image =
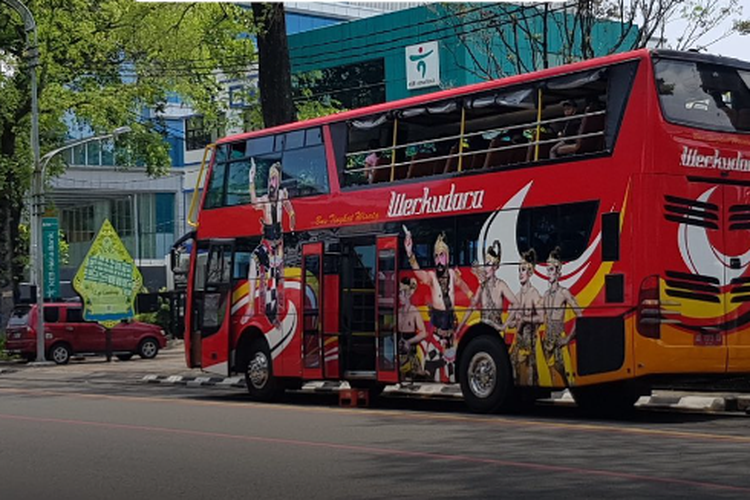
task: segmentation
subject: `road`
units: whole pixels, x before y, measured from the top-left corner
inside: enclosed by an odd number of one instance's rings
[[[129,499],[134,498],[189,499],[253,497],[258,498],[556,498],[749,498],[748,455],[750,448],[750,418],[730,415],[692,415],[641,411],[625,421],[590,420],[580,415],[575,408],[544,407],[523,415],[475,415],[467,413],[460,401],[387,399],[375,408],[340,408],[334,396],[295,394],[282,404],[259,404],[248,401],[238,389],[194,388],[142,384],[114,379],[61,379],[55,384],[43,380],[0,378],[0,497],[11,499]]]

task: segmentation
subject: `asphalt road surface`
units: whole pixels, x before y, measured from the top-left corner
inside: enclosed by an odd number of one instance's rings
[[[639,412],[626,421],[587,420],[573,408],[543,408],[521,415],[472,415],[457,401],[402,399],[385,400],[376,408],[340,408],[334,396],[295,394],[282,404],[259,404],[248,401],[238,389],[194,388],[116,382],[109,380],[66,381],[12,380],[0,378],[0,499],[62,499],[353,498],[431,498],[750,498],[750,417]]]

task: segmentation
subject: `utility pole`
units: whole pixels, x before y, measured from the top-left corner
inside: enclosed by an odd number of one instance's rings
[[[40,166],[39,123],[37,74],[36,70],[39,61],[38,42],[36,24],[32,14],[25,4],[18,0],[0,0],[19,13],[23,20],[26,34],[26,42],[25,56],[28,61],[31,91],[31,144],[33,155],[33,174],[30,192],[30,269],[31,284],[35,285],[37,308],[37,362],[45,362],[44,343],[44,321],[43,310],[44,304],[42,252],[41,244],[42,236],[42,229],[41,218],[45,209],[44,202],[44,180]]]

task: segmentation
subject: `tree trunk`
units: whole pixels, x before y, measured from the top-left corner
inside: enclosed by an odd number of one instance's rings
[[[18,230],[20,219],[21,208],[18,202],[16,193],[19,183],[11,163],[15,153],[15,135],[9,124],[2,131],[0,138],[0,156],[10,160],[4,164],[3,181],[3,196],[0,196],[0,331],[4,331],[11,310],[18,295],[19,289],[20,275],[23,271],[17,260]]]
[[[296,112],[292,98],[291,73],[283,3],[252,3],[254,17],[259,30],[257,38],[259,61],[259,84],[262,113],[265,127],[270,127],[296,121]]]

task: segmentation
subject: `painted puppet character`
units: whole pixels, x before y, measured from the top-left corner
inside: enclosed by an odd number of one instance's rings
[[[499,241],[495,240],[485,252],[484,258],[485,266],[475,264],[473,271],[479,280],[480,285],[474,300],[481,309],[482,321],[491,325],[500,331],[504,331],[507,325],[503,322],[502,317],[504,302],[507,301],[511,310],[515,308],[517,303],[517,298],[505,281],[497,277],[497,272],[500,266],[501,258],[501,246]],[[468,311],[466,316],[468,320]]]
[[[455,342],[455,336],[457,324],[457,319],[455,311],[455,287],[459,286],[466,295],[471,299],[473,295],[467,284],[462,280],[460,270],[449,268],[450,256],[450,250],[446,243],[444,234],[439,235],[434,245],[434,254],[435,270],[426,271],[421,269],[413,252],[413,242],[411,233],[404,227],[406,233],[404,244],[409,263],[419,281],[429,287],[431,292],[430,319],[434,334],[441,342],[447,375],[450,380],[454,380]]]
[[[283,210],[288,214],[290,221],[290,230],[294,232],[295,224],[295,214],[286,189],[281,188],[281,164],[277,162],[270,167],[268,174],[267,195],[257,196],[255,187],[256,167],[255,160],[251,158],[251,167],[249,173],[249,188],[251,202],[255,208],[262,211],[262,216],[260,220],[263,233],[260,245],[254,250],[250,265],[248,278],[250,290],[249,295],[248,316],[254,315],[256,283],[260,277],[260,293],[265,301],[265,313],[269,320],[276,326],[280,324],[279,311],[279,304],[283,303],[284,274],[283,251],[283,230],[282,226]],[[271,289],[267,290],[269,276],[271,281]]]
[[[538,385],[538,373],[536,367],[536,349],[537,329],[544,320],[542,298],[538,290],[532,285],[531,278],[534,274],[536,263],[536,252],[532,249],[523,253],[519,265],[519,280],[521,287],[518,297],[517,306],[509,322],[517,326],[517,334],[511,356],[520,385]]]
[[[575,328],[569,336],[565,337],[565,315],[567,308],[571,308],[576,317],[580,317],[582,312],[575,298],[569,290],[559,284],[562,268],[562,263],[559,253],[559,247],[551,252],[547,261],[547,269],[549,277],[549,286],[543,297],[543,303],[545,314],[545,334],[542,346],[548,366],[560,375],[566,386],[568,385],[568,379],[565,368],[563,352],[563,348],[568,344],[575,334]]]
[[[417,281],[413,278],[403,278],[399,284],[399,298],[398,321],[400,366],[401,374],[408,378],[424,377],[428,374],[424,371],[424,351],[419,343],[427,337],[427,332],[421,315],[418,309],[411,303],[411,299],[417,287]]]

